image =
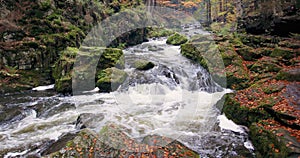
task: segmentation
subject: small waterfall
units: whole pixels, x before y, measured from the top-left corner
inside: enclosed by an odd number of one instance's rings
[[[204,157],[211,154],[214,157],[221,157],[217,155],[230,152],[219,151],[214,153],[215,147],[224,146],[234,154],[234,149],[228,148],[233,145],[243,144],[247,136],[246,134],[237,136],[233,133],[228,134],[215,129],[221,112],[214,106],[227,91],[215,83],[211,78],[208,72],[198,64],[192,62],[181,55],[179,46],[166,45],[166,38],[161,38],[151,40],[124,50],[125,60],[125,70],[128,75],[127,81],[115,92],[107,93],[101,93],[93,92],[81,95],[64,97],[38,92],[34,92],[13,96],[5,96],[0,103],[8,107],[7,111],[18,114],[18,110],[23,112],[16,117],[13,117],[5,123],[0,125],[0,148],[11,152],[6,155],[8,157],[16,155],[25,155],[50,140],[57,139],[61,134],[76,131],[75,122],[79,115],[84,114],[92,114],[89,116],[102,116],[94,120],[92,117],[89,121],[93,126],[89,128],[99,132],[104,125],[112,123],[120,125],[126,128],[127,135],[133,138],[139,139],[149,135],[155,134],[169,137],[180,141],[196,151]],[[149,61],[156,65],[151,69],[145,71],[134,69],[134,62],[141,59]],[[221,139],[227,139],[217,143]],[[19,101],[14,98],[21,98]],[[153,0],[148,3],[153,4]]]

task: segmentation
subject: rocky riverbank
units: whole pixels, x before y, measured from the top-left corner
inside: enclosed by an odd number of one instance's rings
[[[290,37],[278,37],[262,35],[238,34],[240,33],[227,34],[216,32],[213,36],[213,40],[217,46],[224,63],[227,82],[227,87],[235,90],[235,94],[229,94],[224,97],[225,101],[223,111],[227,117],[239,124],[249,127],[250,131],[250,137],[256,149],[258,157],[298,157],[300,154],[300,116],[299,97],[300,65],[299,61],[300,47],[300,42],[299,35],[295,35]],[[216,49],[207,43],[208,37],[199,37],[181,46],[183,55],[202,64],[205,67],[213,62],[205,60],[201,54],[203,50],[211,50]],[[197,51],[194,46],[202,46]]]

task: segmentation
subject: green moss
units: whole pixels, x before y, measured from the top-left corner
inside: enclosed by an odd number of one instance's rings
[[[264,93],[268,94],[277,93],[275,92],[279,92],[286,86],[282,85],[271,85],[267,87],[264,87],[262,88],[264,92]]]
[[[277,49],[276,47],[270,55],[272,57],[281,57],[285,59],[289,59],[293,58],[295,54],[290,50],[289,49],[285,49],[277,47]]]
[[[252,61],[257,59],[261,57],[259,53],[258,55],[253,48],[249,47],[244,47],[236,49],[236,52],[240,55],[241,55],[244,60],[248,61]]]
[[[247,126],[249,127],[252,123],[257,122],[259,121],[271,117],[267,113],[259,108],[249,109],[251,108],[245,107],[240,105],[240,103],[235,101],[234,99],[234,95],[232,94],[226,94],[225,96],[225,100],[224,104],[223,111],[229,119],[233,120],[235,123]]]
[[[190,59],[199,63],[200,63],[200,65],[206,69],[208,69],[208,66],[206,60],[202,57],[201,53],[197,49],[194,44],[190,43],[186,43],[181,45],[181,54],[189,59]]]
[[[147,36],[149,38],[160,37],[164,37],[169,36],[175,33],[174,32],[174,31],[168,29],[162,28],[147,28],[148,31]]]
[[[250,67],[250,69],[251,71],[259,73],[274,72],[279,72],[282,68],[276,64],[271,62],[272,61],[260,61],[255,63]]]
[[[97,77],[97,81],[96,86],[99,87],[101,93],[102,92],[108,92],[117,90],[120,85],[126,80],[127,76],[128,76],[126,72],[116,68],[108,68],[104,70],[99,71]]]
[[[55,80],[55,89],[57,92],[64,93],[71,93],[72,91],[72,71],[74,64],[76,56],[77,55],[79,50],[77,48],[71,47],[67,47],[64,51],[60,52],[60,56],[59,60],[55,63],[53,70],[52,75]]]
[[[40,8],[42,11],[46,11],[50,9],[51,9],[51,0],[43,0],[40,4]]]
[[[104,126],[104,128],[103,126],[99,133],[101,135],[103,135],[108,132],[109,128],[108,126]]]
[[[178,34],[180,33],[176,33],[172,35],[167,39],[166,43],[168,44],[175,45],[180,45],[185,43],[189,40],[183,35]]]
[[[289,157],[288,156],[289,151],[288,149],[283,142],[279,140],[277,136],[269,131],[268,131],[263,128],[258,126],[254,123],[250,126],[250,131],[249,135],[251,140],[253,144],[256,148],[259,153],[258,154],[264,157],[277,158]],[[277,151],[277,152],[275,151],[276,149]]]
[[[97,66],[99,70],[101,70],[112,67],[116,67],[121,69],[124,68],[124,58],[123,51],[121,49],[113,48],[106,48],[101,56]]]
[[[276,75],[276,79],[279,80],[295,81],[300,81],[300,73],[299,69],[293,69],[291,70],[282,70]]]
[[[72,91],[72,80],[71,76],[64,76],[60,78],[55,80],[55,90],[60,93],[66,94],[67,93],[71,93]]]
[[[151,62],[144,60],[137,60],[136,62],[135,60],[134,66],[136,69],[141,70],[148,70],[154,67],[155,65]]]

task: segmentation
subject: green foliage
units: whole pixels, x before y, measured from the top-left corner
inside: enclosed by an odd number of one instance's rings
[[[44,0],[43,1],[42,0],[40,4],[40,8],[42,11],[46,11],[50,9],[51,9],[51,0]]]

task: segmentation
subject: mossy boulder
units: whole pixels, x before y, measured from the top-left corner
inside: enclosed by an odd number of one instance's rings
[[[83,91],[90,90],[94,88],[95,84],[95,79],[98,80],[97,75],[96,77],[91,66],[95,66],[97,73],[105,69],[113,67],[123,68],[124,66],[123,54],[122,50],[114,48],[90,47],[83,47],[79,49],[71,47],[69,47],[60,53],[60,59],[55,63],[53,71],[53,76],[55,80],[55,90],[60,93],[72,93],[72,89]],[[73,72],[74,66],[76,60],[80,62],[81,65],[77,65],[75,73]]]
[[[291,58],[295,57],[296,53],[295,53],[290,49],[278,47],[277,48],[276,47],[270,55],[272,57],[287,59],[293,59]]]
[[[69,47],[65,50],[61,52],[59,60],[55,63],[52,75],[55,80],[55,90],[60,93],[71,93],[72,91],[72,74],[71,74],[74,64],[76,56],[79,50],[77,48]]]
[[[199,51],[195,45],[196,44],[190,43],[186,43],[181,45],[181,52],[180,52],[183,56],[187,57],[187,58],[199,63],[200,63],[201,66],[207,69],[208,69],[208,66],[200,51]]]
[[[70,76],[64,76],[60,78],[55,80],[55,90],[60,93],[65,94],[67,94],[72,92],[72,77]]]
[[[97,67],[99,69],[104,69],[112,67],[116,67],[122,69],[124,68],[124,58],[123,51],[121,49],[115,48],[106,48],[103,52],[103,53],[100,57]]]
[[[139,70],[147,70],[151,69],[155,66],[154,63],[151,62],[146,60],[138,60],[134,62],[134,67]]]
[[[279,80],[295,81],[300,81],[300,69],[298,68],[293,68],[295,69],[286,70],[282,70],[277,74],[276,79]]]
[[[278,61],[276,59],[270,58],[267,58],[260,60],[256,62],[252,65],[251,66],[249,69],[251,71],[262,74],[262,73],[273,72],[279,72],[282,68],[278,65]]]
[[[113,68],[108,68],[104,70],[101,70],[97,75],[97,80],[96,85],[100,90],[98,91],[103,92],[109,92],[117,90],[120,85],[125,81],[128,75],[127,74],[125,71],[112,67]]]
[[[245,46],[241,48],[237,48],[236,51],[239,55],[241,55],[244,60],[248,61],[252,61],[257,59],[261,57],[261,54],[258,54],[254,49],[250,47]]]
[[[125,127],[113,124],[103,126],[99,133],[87,128],[82,130],[74,136],[64,137],[65,140],[58,144],[57,145],[58,147],[53,148],[47,152],[43,152],[42,156],[53,157],[145,157],[151,155],[154,157],[168,157],[172,156],[176,157],[199,158],[199,155],[181,143],[175,140],[160,136],[148,136],[141,142],[131,138],[125,133],[127,131]],[[165,146],[160,145],[162,141],[166,142]]]
[[[235,95],[233,94],[227,94],[224,96],[225,100],[223,108],[223,111],[228,118],[232,120],[236,123],[242,125],[248,126],[249,127],[252,123],[257,122],[261,120],[265,119],[269,117],[268,113],[267,113],[259,108],[250,108],[243,105],[242,105],[234,99]]]
[[[168,29],[162,28],[147,28],[148,31],[147,36],[149,38],[162,37],[166,37],[171,35],[174,34],[174,31]]]
[[[289,155],[289,150],[280,138],[278,137],[273,133],[260,126],[259,126],[255,123],[253,123],[250,127],[250,131],[249,135],[251,140],[253,144],[256,148],[259,153],[256,153],[260,156],[259,157],[263,156],[264,157],[270,157],[277,158],[288,157]]]
[[[166,43],[168,44],[175,45],[180,45],[186,43],[188,40],[186,36],[185,38],[185,36],[178,33],[176,33],[172,35],[167,39]]]

